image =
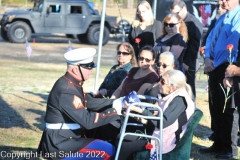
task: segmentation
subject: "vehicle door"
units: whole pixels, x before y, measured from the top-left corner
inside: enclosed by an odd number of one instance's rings
[[[74,28],[79,31],[83,26],[86,22],[86,18],[87,18],[86,14],[83,14],[87,12],[85,12],[85,8],[84,5],[78,4],[68,4],[67,7],[66,22],[66,26],[68,29],[72,29]]]
[[[45,15],[45,21],[44,25],[46,28],[47,29],[49,27],[64,27],[65,23],[64,8],[64,3],[56,3],[58,4],[54,3],[48,3],[47,9],[46,11],[47,13]]]

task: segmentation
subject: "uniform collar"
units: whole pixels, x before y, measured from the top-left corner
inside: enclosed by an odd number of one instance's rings
[[[82,86],[80,85],[81,83],[81,82],[73,77],[69,72],[66,72],[64,76],[70,81],[74,83],[75,85]]]

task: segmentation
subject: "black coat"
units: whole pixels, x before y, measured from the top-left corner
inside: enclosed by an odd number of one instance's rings
[[[61,157],[64,155],[61,153],[73,153],[83,148],[95,139],[84,138],[83,135],[84,134],[83,129],[90,129],[105,125],[111,122],[120,119],[116,112],[112,107],[111,109],[113,100],[98,99],[94,98],[89,95],[85,95],[82,87],[77,80],[73,78],[70,74],[66,73],[65,75],[58,79],[52,89],[48,98],[45,120],[46,123],[78,123],[82,128],[74,130],[66,129],[51,129],[45,128],[43,132],[42,138],[38,148],[38,153],[44,157],[53,159],[57,157]],[[101,112],[92,112],[94,111],[103,111]]]
[[[187,15],[184,20],[185,23],[187,27],[188,31],[188,38],[187,47],[184,53],[183,62],[191,68],[189,69],[194,69],[195,71],[196,65],[196,60],[198,56],[198,53],[201,42],[201,38],[203,31],[203,27],[199,20],[196,17],[189,13],[187,13]]]

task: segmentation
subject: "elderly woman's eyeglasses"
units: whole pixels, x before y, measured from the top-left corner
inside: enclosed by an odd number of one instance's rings
[[[179,23],[168,23],[164,22],[164,26],[167,27],[168,26],[172,28],[173,27],[177,24]]]
[[[170,66],[163,63],[159,62],[155,64],[158,65],[156,66],[160,68],[162,66],[164,69],[168,67],[166,66]]]
[[[164,79],[162,78],[161,77],[160,81],[159,81],[161,85],[165,85],[166,84]]]
[[[118,51],[117,54],[120,55],[122,54],[124,56],[130,55],[130,53],[126,52],[124,52]]]
[[[141,57],[140,56],[138,57],[139,61],[144,61],[144,60],[148,63],[152,60],[147,58]]]
[[[87,69],[91,69],[96,67],[96,64],[93,62],[89,62],[91,63],[83,64],[79,64],[79,66],[80,66]]]

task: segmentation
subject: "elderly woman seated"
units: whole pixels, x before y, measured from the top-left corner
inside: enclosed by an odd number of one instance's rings
[[[186,82],[186,78],[184,74],[180,71],[176,70],[169,70],[164,73],[159,83],[159,90],[160,94],[157,96],[160,100],[160,106],[163,110],[163,141],[162,152],[163,154],[167,153],[171,151],[175,148],[176,144],[181,138],[185,132],[187,127],[188,121],[194,112],[195,110],[195,105],[192,99],[192,94],[190,86]],[[127,135],[124,139],[120,151],[119,160],[124,160],[131,159],[131,155],[135,152],[142,151],[146,150],[145,146],[147,142],[146,140],[140,140],[135,136]],[[155,128],[154,133],[153,131],[153,136],[159,136],[158,124],[159,122],[155,120],[151,120],[139,119],[139,121],[147,126],[151,126]],[[145,109],[144,110],[137,106],[132,106],[130,110],[146,116],[154,116],[149,110]],[[155,146],[155,142],[151,145]],[[153,150],[151,153],[155,152]]]

